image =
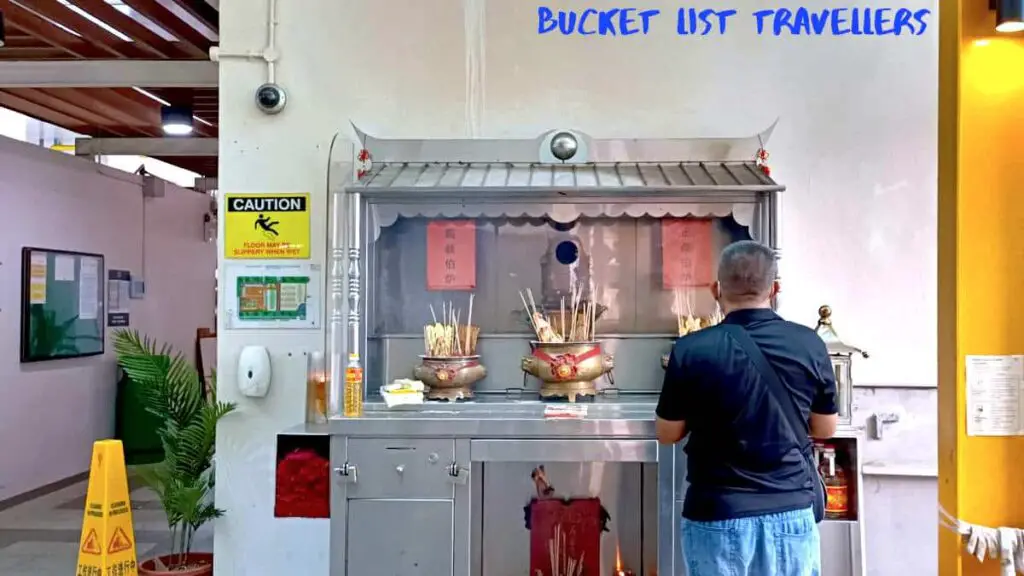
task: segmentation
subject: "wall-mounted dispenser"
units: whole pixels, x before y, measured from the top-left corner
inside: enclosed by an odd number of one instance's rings
[[[269,352],[264,346],[247,346],[240,352],[237,369],[237,379],[239,391],[245,396],[254,397],[265,397],[268,392],[271,382],[271,364]]]

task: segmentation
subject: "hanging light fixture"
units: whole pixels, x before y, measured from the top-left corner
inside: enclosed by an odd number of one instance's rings
[[[994,0],[997,17],[996,31],[1003,33],[1011,33],[1024,31],[1024,0]]]
[[[192,108],[187,106],[163,106],[161,110],[162,127],[165,134],[176,136],[183,136],[192,134],[194,128]]]
[[[5,44],[5,32],[3,12],[0,10],[0,47],[3,47]]]

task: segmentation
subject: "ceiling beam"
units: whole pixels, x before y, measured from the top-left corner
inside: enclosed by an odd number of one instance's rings
[[[218,75],[217,64],[209,61],[155,61],[133,60],[86,60],[82,61],[0,61],[0,88],[55,88],[59,87],[82,88],[140,87],[145,88],[193,88],[216,87]]]
[[[75,140],[75,154],[83,156],[118,155],[134,155],[154,157],[176,157],[181,156],[204,157],[215,157],[218,153],[218,140],[214,138],[80,138]]]

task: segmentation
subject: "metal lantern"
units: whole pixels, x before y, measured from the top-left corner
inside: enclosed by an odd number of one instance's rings
[[[852,424],[852,378],[851,373],[852,357],[859,354],[864,358],[869,358],[868,353],[860,349],[847,344],[840,339],[833,326],[831,318],[832,312],[830,306],[824,305],[819,308],[819,319],[816,328],[816,332],[825,343],[830,357],[837,385],[838,407],[838,419],[840,424]]]

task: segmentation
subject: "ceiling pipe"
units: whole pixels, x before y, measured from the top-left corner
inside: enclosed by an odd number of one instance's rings
[[[280,56],[276,48],[277,6],[277,0],[269,0],[268,29],[268,41],[266,46],[261,50],[234,53],[221,51],[218,45],[210,48],[210,59],[214,62],[218,62],[223,59],[263,60],[267,66],[267,82],[272,84],[276,82],[275,66]]]

